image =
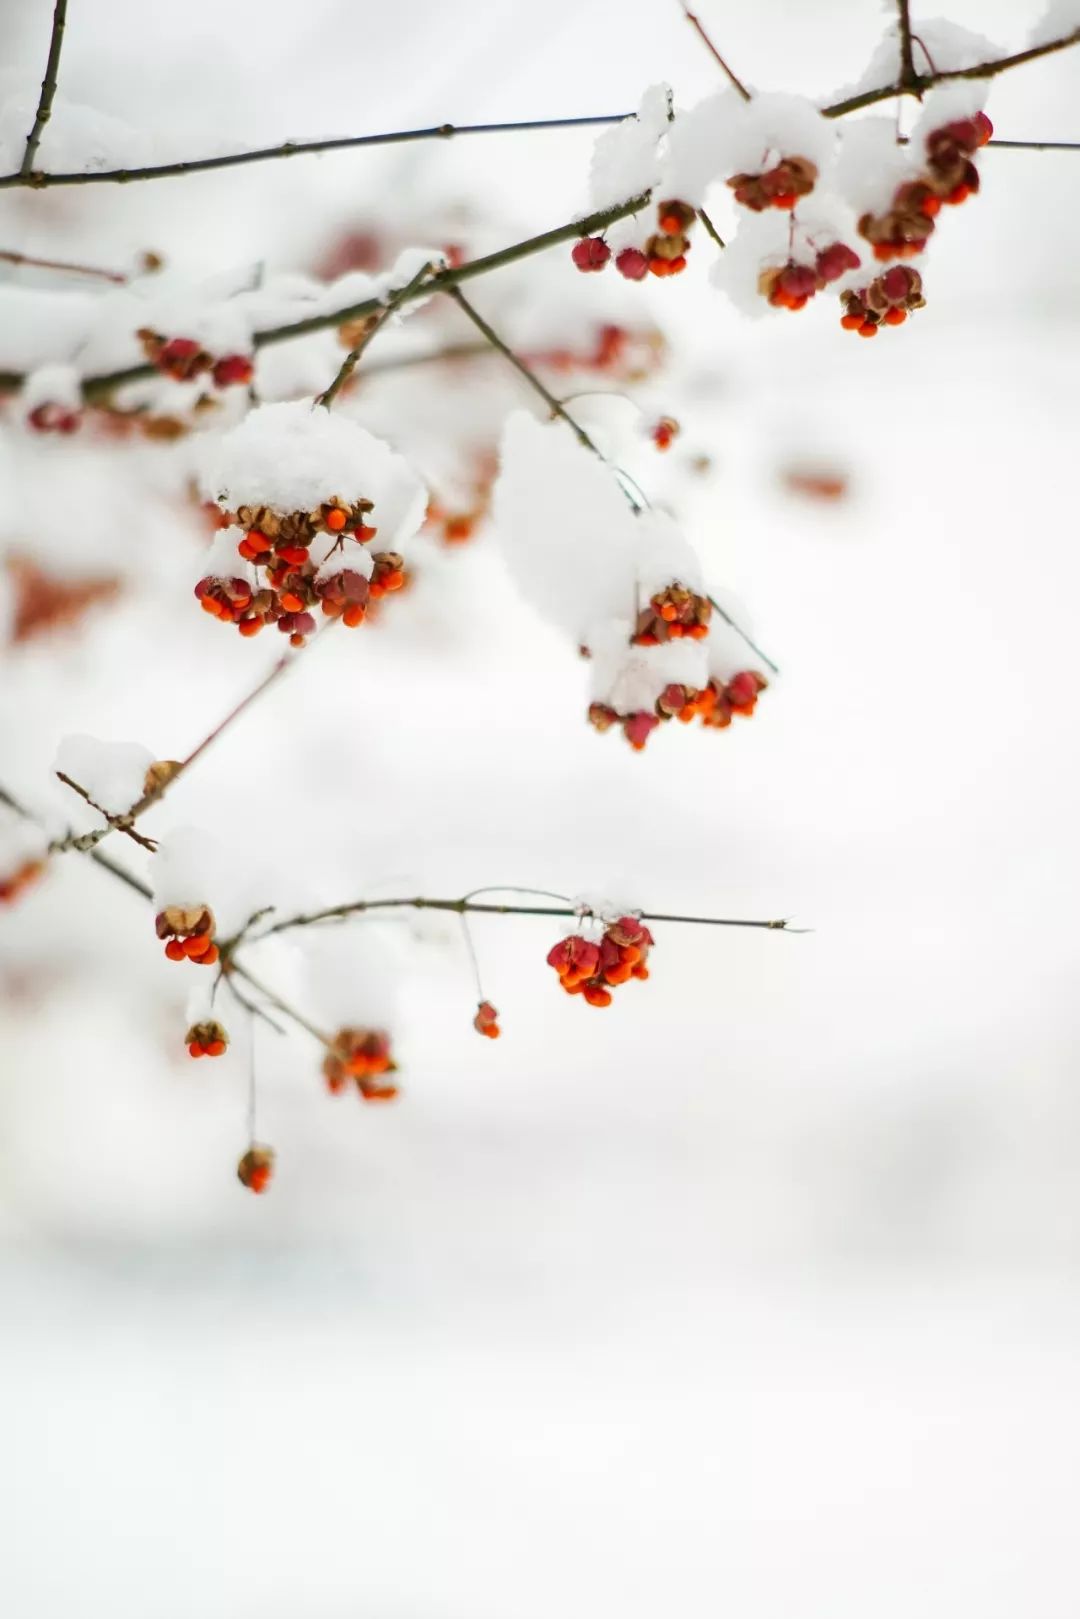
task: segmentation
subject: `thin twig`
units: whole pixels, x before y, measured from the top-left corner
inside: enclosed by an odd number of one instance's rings
[[[750,92],[730,67],[715,45],[699,18],[691,10],[686,0],[680,0],[685,17],[694,28],[705,45],[728,79],[732,86],[744,100],[749,101],[751,97]]]
[[[457,125],[447,123],[407,130],[320,139],[309,141],[286,141],[276,145],[242,152],[128,169],[58,172],[26,171],[0,176],[0,188],[23,185],[38,189],[65,186],[106,183],[122,184],[201,173],[284,158],[368,147],[389,145],[475,134],[523,132],[606,125],[621,122],[632,113]]]
[[[0,250],[0,262],[8,263],[16,266],[40,269],[103,279],[115,284],[126,284],[129,278],[123,273],[91,266],[37,257],[13,250]]]
[[[439,271],[401,303],[474,279],[580,236],[602,231],[617,220],[639,212],[647,206],[649,194],[642,194],[618,205],[603,209],[454,268]],[[252,344],[255,349],[308,335],[377,313],[383,306],[383,299],[375,297],[331,311],[253,333]],[[110,373],[85,379],[82,388],[84,398],[90,401],[100,400],[122,385],[161,376],[154,365],[141,364]],[[25,380],[24,373],[0,372],[0,391],[11,391],[21,386]]]
[[[924,74],[914,74],[909,83],[902,87],[906,93],[918,95],[938,83],[955,80],[991,78],[1011,69],[1080,43],[1080,27],[1064,36],[1011,55],[978,64],[970,68],[947,70]],[[898,86],[892,84],[856,94],[821,109],[822,115],[829,118],[841,117],[895,96]]]
[[[156,845],[133,830],[133,822],[163,797],[176,781],[227,728],[290,667],[292,659],[282,658],[271,670],[199,743],[184,759],[175,763],[171,771],[164,775],[122,816],[113,816],[92,801],[85,789],[62,773],[57,772],[60,779],[106,817],[106,825],[78,837],[69,836],[52,846],[51,852],[58,853],[71,849],[87,852],[92,849],[114,830],[122,831],[153,852]]]
[[[64,838],[50,845],[50,853],[60,853],[72,849],[85,852],[92,848],[111,830],[120,831],[151,853],[156,852],[157,843],[135,830],[132,824],[132,813],[114,814],[95,801],[86,789],[62,771],[56,771],[57,778],[74,791],[93,809],[105,818],[106,826],[80,835],[70,833]]]
[[[907,88],[916,77],[912,49],[912,36],[910,14],[910,0],[898,0],[898,26],[900,53],[900,68],[898,88]]]
[[[552,414],[567,424],[581,445],[603,460],[607,459],[586,432],[569,414],[560,402],[537,376],[499,336],[455,285],[445,289],[491,345],[503,355],[548,406]]]
[[[403,302],[416,295],[422,282],[426,280],[434,267],[427,261],[406,285],[390,294],[380,311],[369,318],[359,342],[346,356],[337,374],[327,389],[314,402],[329,410],[341,389],[349,378],[363,353],[376,334]]]
[[[713,609],[724,621],[766,665],[774,675],[778,676],[780,672],[779,668],[763,651],[740,625],[734,620],[714,597],[709,596],[709,601]]]
[[[33,164],[44,128],[51,115],[53,101],[57,87],[58,69],[65,29],[67,0],[56,0],[46,68],[34,123],[28,137],[18,178],[26,184],[33,169]]]
[[[570,905],[551,907],[478,902],[467,898],[447,899],[418,897],[360,900],[283,919],[259,935],[259,940],[290,930],[376,910],[406,908],[464,914],[482,914],[504,916],[529,916],[578,917],[583,911]],[[787,919],[763,920],[728,919],[702,916],[639,912],[642,921],[791,931]]]
[[[726,244],[719,234],[713,222],[705,209],[699,206],[697,210],[698,217],[704,226],[708,235],[721,250],[725,249]]]

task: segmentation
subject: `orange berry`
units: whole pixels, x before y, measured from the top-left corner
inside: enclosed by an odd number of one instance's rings
[[[603,976],[607,984],[616,986],[628,981],[632,970],[630,965],[622,961],[617,964],[605,969]]]
[[[643,981],[648,979],[650,975],[649,970],[643,963],[639,963],[632,968],[632,976],[637,979]]]
[[[670,622],[668,630],[669,638],[676,639],[681,638],[684,633],[684,626],[678,622]]]
[[[899,307],[892,307],[886,311],[883,318],[886,324],[896,326],[905,322],[907,318],[907,311]]]
[[[262,554],[272,549],[272,542],[265,534],[255,528],[247,533],[247,542],[256,554]]]
[[[385,590],[389,592],[397,590],[404,584],[404,572],[399,569],[394,569],[384,577],[382,582]]]
[[[347,512],[338,507],[332,507],[325,517],[325,525],[331,532],[338,533],[344,528],[348,519]]]
[[[786,211],[794,209],[798,199],[794,193],[781,193],[773,197],[772,202],[773,207]]]
[[[863,322],[863,317],[859,314],[845,314],[841,319],[840,325],[847,330],[858,330],[861,326]]]
[[[251,547],[246,535],[238,544],[237,548],[240,556],[249,561],[253,560],[258,553]]]
[[[609,991],[600,987],[588,986],[583,991],[587,1004],[598,1007],[606,1007],[610,1005],[612,998]]]
[[[922,201],[920,205],[920,211],[925,217],[932,218],[936,216],[940,211],[942,204],[941,199],[933,193],[929,193]]]
[[[278,547],[277,554],[278,561],[297,567],[303,566],[308,560],[308,553],[305,548],[297,545]]]
[[[186,954],[183,941],[173,938],[168,940],[165,946],[165,953],[168,959],[175,961],[185,960]]]
[[[298,613],[304,610],[304,603],[302,598],[291,592],[286,592],[281,595],[280,600],[281,605],[288,613]]]
[[[211,943],[207,951],[197,959],[200,965],[215,965],[219,959],[219,951],[216,944]]]
[[[188,937],[181,941],[184,954],[188,959],[196,959],[204,955],[210,947],[211,941],[209,934],[196,934]]]
[[[204,1054],[202,1046],[196,1042],[192,1042],[188,1046],[189,1055],[193,1058],[199,1058]]]
[[[263,627],[263,619],[255,616],[240,620],[237,626],[240,634],[249,638],[259,633]]]
[[[704,624],[695,624],[686,628],[686,634],[691,638],[697,640],[705,638],[708,634],[708,627]]]
[[[863,337],[873,337],[877,335],[878,328],[876,324],[865,320],[858,328],[859,335]]]
[[[620,960],[632,967],[638,963],[641,959],[641,950],[636,946],[631,945],[620,947],[619,952]]]
[[[378,532],[377,527],[372,526],[361,524],[354,529],[354,538],[361,543],[366,543],[372,539]]]
[[[666,603],[660,608],[659,615],[665,622],[672,623],[678,616],[678,610],[672,603]]]
[[[216,1057],[221,1055],[225,1051],[226,1047],[225,1041],[218,1039],[213,1039],[204,1048],[205,1054],[210,1057]]]
[[[208,595],[201,598],[201,605],[203,611],[218,617],[222,616],[224,610],[221,604],[214,598]]]
[[[362,605],[354,603],[345,608],[342,616],[344,624],[348,627],[356,627],[364,621],[365,615],[365,609]]]

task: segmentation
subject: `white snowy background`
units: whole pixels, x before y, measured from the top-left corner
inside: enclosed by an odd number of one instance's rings
[[[428,566],[379,627],[327,638],[145,818],[148,833],[201,824],[251,869],[314,904],[366,893],[457,893],[486,882],[617,893],[648,909],[798,919],[810,935],[658,927],[651,975],[599,1015],[560,995],[543,957],[558,933],[542,920],[476,920],[475,942],[506,1033],[489,1044],[469,1028],[475,997],[457,927],[393,923],[407,969],[396,990],[402,1099],[381,1110],[324,1094],[312,1043],[259,1031],[260,1133],[280,1154],[271,1193],[255,1200],[234,1182],[246,1111],[243,1042],[218,1062],[190,1063],[179,1043],[192,973],[163,961],[148,907],[74,854],[0,921],[0,1602],[20,1617],[496,1619],[728,1613],[741,1619],[1074,1618],[1080,1599],[1074,1536],[1080,1448],[1080,1025],[1077,1020],[1076,524],[1078,157],[986,151],[982,195],[944,220],[925,262],[928,308],[871,345],[840,332],[831,299],[794,316],[747,323],[707,283],[713,250],[700,232],[685,276],[639,288],[573,272],[566,247],[474,292],[491,317],[550,328],[562,305],[647,311],[671,341],[672,365],[648,386],[684,429],[666,460],[643,442],[631,468],[652,495],[674,503],[714,582],[742,593],[785,680],[726,734],[668,725],[641,756],[584,724],[582,668],[513,594],[490,534]],[[714,66],[668,0],[267,5],[73,0],[61,90],[138,130],[134,162],[344,131],[627,109],[662,75],[685,102],[712,89]],[[80,439],[20,445],[0,498],[4,543],[30,533],[65,569],[145,555],[145,576],[72,632],[7,651],[0,666],[1,780],[31,802],[73,813],[48,781],[59,739],[82,732],[181,757],[268,666],[276,647],[242,641],[196,611],[198,529],[169,494],[164,452],[141,450],[145,490]],[[151,185],[0,194],[0,246],[123,266],[144,247],[191,271],[303,268],[359,218],[425,246],[429,211],[465,202],[482,211],[490,247],[563,222],[584,204],[588,131],[468,139],[294,161]],[[703,3],[700,11],[736,67],[755,83],[821,95],[857,79],[891,14],[870,1]],[[987,107],[1002,137],[1077,138],[1078,55],[1065,53],[999,80]],[[7,93],[36,98],[52,6],[8,0],[0,7]],[[785,492],[778,474],[797,456],[849,472],[849,499],[816,507]],[[949,15],[1014,47],[1036,21],[1011,0],[956,0]],[[389,435],[402,399],[372,381],[357,398],[357,418]],[[504,411],[528,400],[492,358],[488,398]],[[266,973],[303,994],[291,962],[266,955]],[[472,411],[476,386],[430,374]]]

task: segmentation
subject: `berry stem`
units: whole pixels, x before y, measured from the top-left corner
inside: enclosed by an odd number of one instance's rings
[[[686,20],[690,23],[733,87],[744,101],[750,101],[751,93],[730,67],[715,45],[699,18],[690,8],[686,0],[680,0]]]
[[[913,56],[910,11],[910,0],[898,0],[898,26],[900,53],[900,69],[898,83],[898,88],[902,90],[910,87],[916,76]]]
[[[33,164],[44,129],[51,116],[52,106],[57,87],[58,71],[66,24],[67,0],[56,0],[53,17],[47,62],[35,119],[28,137],[18,176],[11,177],[11,183],[33,184]]]
[[[360,341],[345,358],[337,374],[325,392],[317,397],[315,403],[329,410],[340,391],[352,374],[358,361],[375,335],[402,303],[416,295],[422,282],[432,273],[433,266],[429,260],[406,285],[390,294],[380,311],[369,317]]]
[[[565,409],[561,402],[554,396],[525,362],[506,344],[466,298],[455,284],[445,290],[484,336],[490,345],[501,353],[545,402],[553,415],[568,425],[581,445],[601,459],[607,461],[597,446],[585,431]]]

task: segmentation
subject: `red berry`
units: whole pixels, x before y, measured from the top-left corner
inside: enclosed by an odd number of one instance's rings
[[[241,354],[232,354],[218,359],[213,368],[213,380],[217,386],[223,387],[235,384],[246,384],[251,381],[253,374],[253,364],[248,356]]]
[[[599,237],[583,237],[576,242],[572,250],[572,259],[576,267],[582,272],[598,271],[602,270],[611,256],[611,252],[605,241]]]
[[[627,247],[620,251],[615,260],[615,265],[620,274],[633,281],[640,281],[647,276],[649,268],[649,260],[645,253],[635,247]]]

